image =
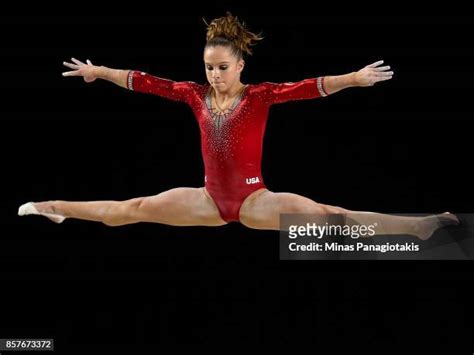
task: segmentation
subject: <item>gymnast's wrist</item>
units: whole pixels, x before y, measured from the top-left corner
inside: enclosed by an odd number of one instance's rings
[[[101,79],[107,79],[107,74],[109,70],[110,69],[104,66],[96,66],[94,69],[94,74],[96,78]]]
[[[361,86],[359,82],[358,73],[359,72],[353,72],[349,74],[349,86],[352,87],[357,87]]]

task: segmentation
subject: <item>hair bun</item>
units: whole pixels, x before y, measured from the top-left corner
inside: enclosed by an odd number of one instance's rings
[[[249,31],[245,28],[245,23],[240,23],[237,16],[233,16],[230,12],[226,12],[226,16],[215,19],[209,24],[204,20],[204,21],[207,26],[207,32],[206,39],[208,42],[216,38],[224,38],[230,41],[232,41],[239,50],[250,55],[252,54],[250,47],[257,41],[258,41],[264,38],[259,35],[257,35]]]

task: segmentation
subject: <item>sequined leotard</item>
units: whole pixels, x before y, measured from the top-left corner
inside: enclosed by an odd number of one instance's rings
[[[191,107],[200,127],[202,155],[205,167],[205,185],[206,189],[218,207],[221,218],[228,222],[233,221],[239,221],[239,211],[243,202],[252,192],[265,187],[261,173],[262,144],[269,108],[272,104],[281,103],[288,101],[315,98],[327,95],[324,89],[324,77],[309,79],[294,83],[264,83],[246,86],[239,99],[234,102],[231,112],[220,116],[214,115],[210,103],[210,85],[202,85],[192,82],[178,82],[156,77],[146,73],[137,71],[129,71],[127,86],[131,90],[158,95],[173,100],[185,102]]]

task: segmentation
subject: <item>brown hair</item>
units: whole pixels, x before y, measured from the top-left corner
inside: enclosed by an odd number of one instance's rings
[[[207,27],[206,43],[205,48],[219,46],[231,48],[232,54],[236,56],[240,59],[246,54],[250,55],[252,54],[251,47],[256,43],[252,43],[263,39],[260,34],[255,34],[249,31],[245,27],[245,23],[241,24],[236,16],[233,16],[230,12],[226,12],[226,16],[215,19],[209,24],[203,19]]]

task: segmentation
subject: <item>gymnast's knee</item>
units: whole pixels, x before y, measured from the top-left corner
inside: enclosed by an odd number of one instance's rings
[[[315,202],[313,204],[307,205],[300,205],[290,206],[285,213],[305,214],[322,215],[330,215],[345,214],[345,209],[334,206],[326,205]]]
[[[348,210],[345,209],[340,207],[335,206],[325,205],[319,204],[320,208],[322,209],[324,214],[332,214],[336,215],[343,214],[347,214]]]
[[[131,200],[121,201],[117,201],[111,204],[104,213],[102,223],[108,226],[116,227],[138,222],[139,220],[139,215],[145,198],[136,198]]]

